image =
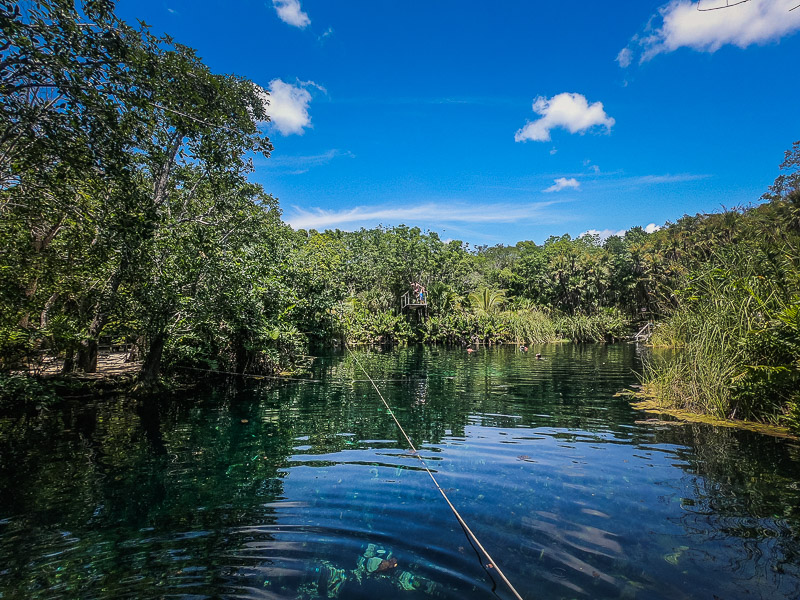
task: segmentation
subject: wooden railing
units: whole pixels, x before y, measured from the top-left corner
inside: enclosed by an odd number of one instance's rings
[[[652,322],[647,322],[632,338],[633,341],[647,341],[652,335],[654,326]]]
[[[409,306],[414,307],[419,307],[428,305],[424,296],[411,291],[408,291],[401,296],[401,310],[405,310],[404,309]]]

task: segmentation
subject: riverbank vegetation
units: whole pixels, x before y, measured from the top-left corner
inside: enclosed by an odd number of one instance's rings
[[[686,236],[694,240],[709,240],[706,244],[695,243],[678,259],[685,272],[676,283],[673,304],[653,337],[653,345],[678,349],[662,355],[655,353],[644,375],[648,392],[667,406],[710,414],[717,417],[780,421],[800,431],[800,170],[800,143],[795,143],[782,166],[783,173],[764,197],[766,203],[743,210],[683,219],[671,228],[673,237]]]
[[[295,231],[283,222],[277,200],[247,179],[253,155],[269,156],[273,146],[265,133],[269,96],[244,78],[212,73],[190,48],[118,20],[109,2],[64,3],[48,0],[24,7],[0,1],[0,115],[0,373],[5,391],[23,385],[7,376],[57,358],[61,372],[94,372],[103,342],[126,347],[131,360],[141,361],[139,385],[154,386],[164,372],[180,367],[267,374],[300,368],[315,345],[423,343],[448,344],[532,344],[556,341],[597,342],[623,339],[644,322],[658,321],[654,343],[674,350],[654,355],[645,372],[646,389],[671,405],[727,417],[780,420],[800,428],[800,282],[798,278],[800,143],[791,148],[774,185],[758,205],[707,215],[685,216],[650,234],[637,226],[622,236],[554,236],[539,244],[525,240],[513,246],[473,246],[407,226],[341,231]],[[415,284],[425,288],[425,306],[402,309],[401,299]]]

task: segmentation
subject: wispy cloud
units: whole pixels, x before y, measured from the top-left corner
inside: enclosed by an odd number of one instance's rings
[[[629,48],[626,47],[619,51],[616,60],[622,68],[627,68],[631,63],[633,59],[633,51]]]
[[[565,189],[576,189],[576,190],[580,188],[580,182],[578,182],[576,178],[571,178],[561,177],[554,180],[554,184],[551,186],[543,190],[544,193],[549,193],[561,191]]]
[[[318,42],[323,43],[330,37],[334,34],[334,29],[331,27],[327,27],[329,28],[318,37]]]
[[[292,174],[301,174],[306,172],[313,168],[326,165],[339,158],[355,158],[355,155],[349,151],[336,149],[332,149],[325,152],[314,155],[277,155],[273,154],[270,158],[258,163],[260,169],[262,165],[267,168],[274,167],[283,170],[287,170]]]
[[[551,98],[537,97],[534,101],[532,107],[533,111],[542,116],[538,120],[529,122],[515,133],[515,141],[551,141],[551,129],[562,128],[572,133],[578,133],[582,134],[594,127],[604,127],[607,133],[615,123],[614,119],[607,115],[601,102],[595,102],[590,105],[585,96],[575,93],[561,93]]]
[[[658,54],[667,53],[685,47],[704,52],[714,52],[726,45],[733,45],[744,48],[754,44],[764,44],[773,42],[800,30],[800,11],[789,11],[798,4],[797,0],[750,0],[722,10],[698,10],[698,3],[681,0],[673,0],[660,8],[657,15],[652,17],[642,32],[633,37],[627,47],[620,51],[616,59],[623,68],[631,64],[637,55],[640,63],[648,61]],[[726,4],[725,0],[701,0],[700,5],[704,8],[717,8]]]
[[[285,215],[284,219],[295,229],[321,229],[336,227],[345,229],[382,224],[397,224],[424,223],[428,226],[433,227],[456,223],[518,223],[535,219],[540,222],[559,222],[561,217],[547,210],[558,201],[520,204],[504,203],[482,204],[473,204],[458,202],[427,203],[400,207],[393,206],[362,206],[339,210],[329,210],[318,208],[308,210],[293,206],[293,214]]]
[[[309,25],[311,21],[307,14],[302,11],[299,0],[273,0],[273,4],[280,19],[288,24],[302,29]]]
[[[648,175],[632,177],[622,180],[635,185],[654,185],[676,183],[680,183],[708,179],[712,175],[704,174],[695,174],[686,173],[682,174],[674,174]]]

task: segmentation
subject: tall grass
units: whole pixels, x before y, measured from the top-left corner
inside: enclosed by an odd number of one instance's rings
[[[798,402],[800,391],[800,323],[795,323],[794,316],[800,313],[792,308],[800,305],[800,300],[788,299],[777,290],[775,282],[752,274],[743,275],[716,268],[697,274],[686,291],[680,308],[657,328],[651,341],[653,346],[674,348],[670,353],[654,352],[646,363],[643,378],[646,388],[665,405],[726,418],[739,418],[783,423],[796,427],[800,425]]]
[[[503,312],[503,317],[507,323],[510,338],[508,341],[516,343],[537,344],[553,342],[559,339],[555,322],[550,316],[537,309]]]
[[[673,352],[665,353],[654,352],[645,363],[644,380],[648,387],[665,405],[695,412],[711,414],[721,418],[736,417],[736,410],[732,394],[732,384],[737,375],[743,371],[743,358],[736,342],[740,337],[741,321],[736,313],[711,306],[689,311],[679,311],[657,328],[651,341],[654,346],[675,348]]]
[[[548,343],[564,340],[580,342],[597,342],[622,338],[627,334],[628,322],[617,310],[589,316],[585,315],[568,316],[537,308],[527,308],[522,310],[489,312],[480,310],[472,312],[465,311],[430,317],[424,327],[424,340],[439,343],[474,343],[499,344],[503,343],[530,344]]]
[[[557,317],[555,323],[557,332],[561,338],[577,342],[597,342],[619,340],[627,336],[630,323],[618,309],[607,309],[604,311],[590,315],[581,314],[569,315],[564,315]]]

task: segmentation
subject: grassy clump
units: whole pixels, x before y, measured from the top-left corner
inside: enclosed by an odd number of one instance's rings
[[[779,423],[800,431],[800,296],[785,294],[787,284],[752,273],[740,273],[748,268],[746,261],[737,263],[738,273],[731,269],[711,268],[695,275],[679,308],[657,328],[652,340],[653,346],[674,348],[669,352],[654,352],[645,367],[644,381],[648,389],[666,406],[708,414],[721,418],[734,418]]]

